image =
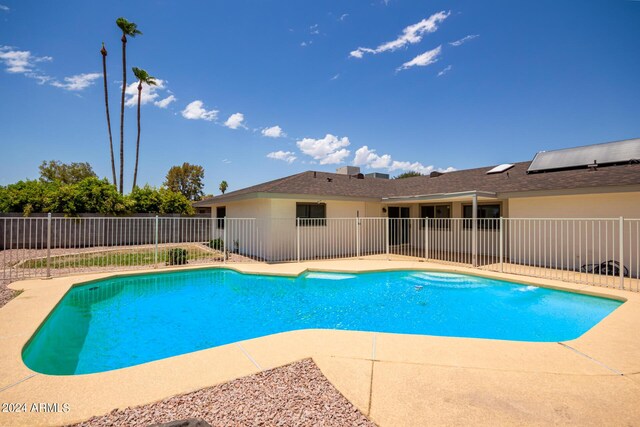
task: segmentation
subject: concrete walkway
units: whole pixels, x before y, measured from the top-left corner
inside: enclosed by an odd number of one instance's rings
[[[312,356],[325,375],[355,406],[381,426],[449,425],[640,425],[640,295],[635,293],[499,274],[483,275],[537,285],[626,299],[624,304],[579,339],[561,343],[538,343],[328,330],[302,330],[267,336],[104,373],[72,376],[49,376],[30,371],[21,361],[21,350],[38,326],[73,284],[114,275],[103,274],[13,283],[10,287],[26,289],[24,293],[0,310],[0,402],[27,403],[27,413],[0,413],[0,425],[56,425],[78,421],[119,408],[149,403],[177,394],[188,392]],[[232,266],[242,271],[275,274],[298,274],[307,269],[327,271],[366,271],[386,269],[423,269],[478,274],[477,270],[414,262],[353,261],[349,260],[277,265],[251,264]],[[69,404],[68,412],[33,412],[32,403]]]

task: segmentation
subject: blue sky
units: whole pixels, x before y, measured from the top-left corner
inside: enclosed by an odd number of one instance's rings
[[[367,172],[376,170],[396,175],[407,170],[460,169],[531,159],[536,151],[640,137],[640,1],[402,1],[237,1],[53,2],[0,0],[0,103],[1,185],[38,175],[37,167],[42,160],[89,161],[100,176],[111,176],[99,49],[103,40],[108,50],[108,73],[114,145],[119,143],[119,92],[121,85],[121,47],[115,19],[121,15],[136,23],[144,34],[128,42],[128,67],[137,65],[163,81],[161,87],[144,97],[139,182],[160,186],[169,167],[187,161],[205,166],[206,192],[216,194],[219,181],[228,180],[231,190],[309,169],[332,171],[338,166],[357,163]],[[135,108],[126,108],[126,188],[130,188],[135,146]],[[129,67],[128,83],[135,81]]]

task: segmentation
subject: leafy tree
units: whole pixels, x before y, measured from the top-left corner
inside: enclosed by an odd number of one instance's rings
[[[132,189],[136,189],[138,166],[139,157],[140,139],[140,130],[141,132],[140,119],[141,95],[143,83],[151,86],[157,84],[155,78],[149,75],[145,70],[134,67],[133,66],[132,70],[139,82],[137,88],[138,92],[137,115],[137,132],[136,153],[133,183]]]
[[[82,213],[98,213],[106,215],[112,215],[123,214],[127,212],[127,206],[125,197],[119,193],[117,189],[106,179],[100,179],[92,177],[81,181],[77,184],[60,186],[55,192],[49,193],[44,211],[58,213],[63,213],[66,215],[76,215]]]
[[[59,181],[49,182],[34,180],[21,181],[4,187],[0,187],[0,212],[20,212],[27,216],[33,213],[41,213],[45,212],[62,213],[68,216],[72,216],[84,213],[97,213],[105,215],[118,215],[132,213],[148,213],[193,215],[194,211],[190,201],[183,195],[164,188],[156,189],[147,185],[142,188],[136,188],[129,196],[123,196],[108,180],[90,177],[74,184],[64,184]]]
[[[117,189],[116,171],[115,166],[115,162],[112,138],[109,107],[108,100],[108,89],[107,80],[106,61],[107,51],[103,41],[100,52],[102,56],[103,74],[104,92],[105,100],[106,116],[108,128],[110,151],[112,174],[113,184]]]
[[[225,193],[228,187],[228,183],[224,180],[220,183],[219,188],[219,189],[223,195]]]
[[[398,175],[393,178],[396,179],[401,179],[413,177],[423,176],[424,175],[420,173],[415,171],[410,171]]]
[[[46,182],[35,180],[27,180],[11,184],[5,187],[0,187],[0,212],[20,212],[27,216],[35,212],[45,212],[48,202],[53,197],[60,185],[60,182]]]
[[[124,115],[125,101],[126,79],[126,50],[127,36],[134,37],[139,34],[143,34],[137,28],[136,24],[129,21],[122,17],[116,19],[116,23],[122,32],[121,43],[122,41],[122,56],[123,74],[120,119],[120,163],[119,190],[122,195],[123,191],[124,163]]]
[[[181,166],[174,166],[168,171],[164,185],[172,191],[181,193],[189,200],[194,201],[199,200],[203,194],[204,167],[197,165],[192,165],[186,162]]]
[[[193,215],[195,212],[190,200],[182,194],[166,188],[160,188],[159,190],[162,202],[159,214],[173,214]]]
[[[97,176],[88,162],[76,163],[72,163],[66,164],[55,160],[50,161],[43,161],[39,167],[40,173],[40,180],[44,182],[58,182],[64,184],[75,184],[87,178],[96,178]]]
[[[134,189],[129,196],[130,208],[137,213],[176,214],[181,214],[190,215],[194,214],[194,210],[189,200],[183,195],[165,188],[157,189],[146,184],[144,187]]]

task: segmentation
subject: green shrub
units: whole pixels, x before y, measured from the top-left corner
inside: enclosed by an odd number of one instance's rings
[[[167,265],[183,265],[187,263],[187,257],[188,253],[186,249],[180,248],[172,248],[167,253]]]
[[[213,249],[222,251],[224,246],[224,244],[223,239],[219,238],[215,238],[217,239],[211,240],[209,241],[208,246]]]

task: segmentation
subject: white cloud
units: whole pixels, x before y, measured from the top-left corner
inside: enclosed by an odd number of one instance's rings
[[[449,43],[452,46],[457,47],[479,36],[479,35],[475,34],[477,35],[468,35],[464,37],[463,38]]]
[[[10,11],[10,8],[8,6],[0,4],[0,10],[8,12]]]
[[[376,54],[388,51],[394,51],[403,47],[409,44],[414,44],[421,41],[425,33],[434,33],[438,28],[438,24],[446,19],[450,14],[450,12],[440,11],[417,23],[406,27],[396,39],[380,45],[374,49],[361,47],[349,53],[351,57],[362,58],[365,53],[369,53]]]
[[[449,72],[452,68],[452,65],[449,65],[443,69],[442,70],[438,72],[437,76],[439,77],[444,75]]]
[[[24,51],[16,50],[9,46],[0,46],[0,59],[5,65],[5,71],[10,73],[25,74],[34,73],[35,64],[39,62],[48,62],[53,60],[53,58],[49,56],[38,57],[33,55],[30,51]]]
[[[29,51],[18,50],[9,46],[0,46],[0,60],[5,66],[5,71],[14,74],[21,74],[29,78],[37,80],[39,84],[49,83],[53,86],[73,91],[79,91],[84,89],[93,84],[95,80],[100,77],[100,73],[84,73],[65,78],[60,82],[54,78],[45,74],[36,68],[37,63],[53,61],[53,58],[49,56],[35,56]]]
[[[226,164],[230,164],[233,162],[230,160],[225,158],[226,159],[224,159],[221,161]]]
[[[321,32],[319,32],[318,24],[315,24],[311,26],[310,25],[309,30],[311,35],[317,35]]]
[[[99,79],[103,75],[99,73],[84,73],[69,77],[65,77],[63,82],[56,81],[52,81],[51,85],[55,87],[62,88],[66,90],[75,91],[81,91],[94,84],[95,80]]]
[[[293,152],[279,150],[281,151],[272,152],[267,154],[267,157],[273,159],[280,160],[284,161],[288,163],[293,163],[296,159],[297,158]]]
[[[164,80],[159,79],[155,79],[157,85],[153,86],[145,84],[142,85],[141,100],[141,105],[144,105],[148,103],[155,102],[160,96],[159,91],[166,89]],[[126,106],[131,107],[137,106],[138,98],[138,89],[137,89],[139,82],[136,80],[128,85],[125,91],[125,96],[127,96],[125,103]]]
[[[171,103],[175,101],[176,101],[176,97],[173,95],[169,95],[169,96],[159,101],[155,101],[154,104],[155,105],[160,108],[165,108]]]
[[[339,17],[340,22],[341,21],[343,21],[350,15],[346,13],[345,13],[343,14]]]
[[[338,73],[334,75],[330,80],[332,81],[336,80],[340,77],[340,73]]]
[[[350,154],[350,151],[344,148],[350,145],[349,139],[347,137],[339,138],[328,133],[324,138],[320,139],[305,138],[296,142],[299,149],[305,154],[312,157],[313,159],[318,160],[320,164],[334,164],[343,162],[346,157]]]
[[[187,105],[181,113],[184,118],[192,120],[198,120],[213,121],[217,118],[218,110],[207,110],[203,108],[203,102],[199,100],[195,100]]]
[[[369,169],[383,169],[389,172],[400,171],[415,171],[424,174],[428,174],[435,170],[446,172],[454,171],[456,168],[450,167],[443,169],[436,169],[433,165],[425,166],[419,162],[397,161],[393,160],[390,155],[386,154],[382,155],[378,155],[374,149],[369,149],[368,146],[363,146],[357,150],[356,149],[353,165],[358,166],[364,166]]]
[[[234,113],[225,121],[224,125],[229,128],[232,129],[238,129],[239,127],[246,128],[243,124],[244,120],[244,115],[241,113]]]
[[[436,48],[431,50],[417,56],[411,60],[402,64],[402,66],[398,67],[396,71],[400,71],[416,66],[421,66],[421,67],[430,65],[438,61],[438,57],[441,52],[441,45]]]
[[[261,133],[263,136],[273,138],[277,138],[286,136],[286,134],[285,134],[280,126],[276,125],[262,130]]]
[[[72,91],[81,91],[92,85],[102,75],[98,73],[83,73],[64,78],[62,82],[44,73],[36,68],[36,64],[43,62],[49,62],[54,59],[49,56],[35,56],[29,51],[18,50],[10,46],[0,46],[0,62],[4,64],[6,72],[14,74],[21,74],[28,78],[35,79],[40,84],[48,83],[52,86]]]

